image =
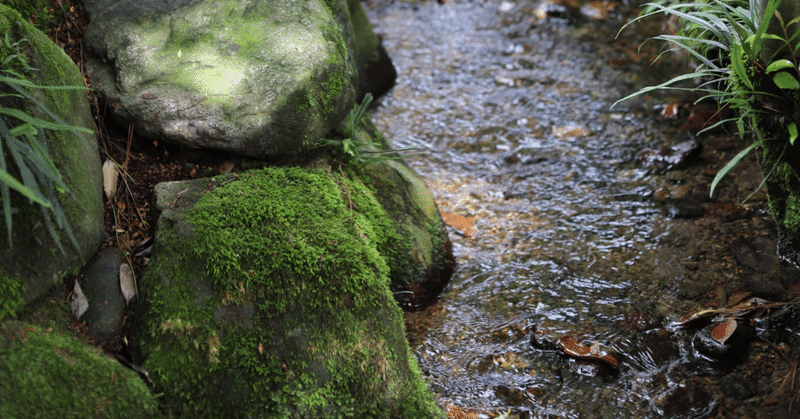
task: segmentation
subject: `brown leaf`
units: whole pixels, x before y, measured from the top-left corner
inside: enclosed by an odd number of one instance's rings
[[[711,333],[713,338],[719,342],[720,344],[724,344],[734,333],[736,329],[738,324],[735,319],[729,319],[724,322],[719,324],[713,328]]]
[[[441,213],[444,222],[458,231],[468,238],[472,239],[472,220],[459,214],[443,212]]]

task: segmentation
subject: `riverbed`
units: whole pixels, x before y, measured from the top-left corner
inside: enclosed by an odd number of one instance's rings
[[[749,141],[721,130],[695,135],[702,123],[716,112],[685,94],[655,92],[611,107],[618,100],[643,87],[660,83],[687,69],[686,57],[672,52],[652,63],[664,49],[654,41],[639,47],[648,38],[674,28],[674,22],[656,18],[618,30],[641,10],[636,3],[573,0],[559,3],[497,1],[393,2],[375,0],[364,5],[399,73],[396,87],[378,103],[371,116],[395,148],[416,146],[406,160],[426,180],[451,228],[458,267],[439,302],[422,312],[406,314],[408,336],[422,369],[442,408],[459,409],[486,418],[509,412],[509,418],[666,417],[783,417],[797,414],[797,385],[792,378],[797,367],[797,345],[758,339],[742,344],[742,355],[723,363],[698,353],[693,342],[697,329],[676,326],[681,317],[703,307],[722,306],[736,293],[749,292],[772,301],[796,296],[792,271],[775,253],[776,236],[755,158],[745,159],[709,198],[709,185],[718,170]],[[619,366],[567,356],[557,342],[566,335],[615,358]]]

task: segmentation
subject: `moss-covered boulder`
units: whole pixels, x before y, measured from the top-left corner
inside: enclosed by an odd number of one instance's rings
[[[15,321],[0,322],[0,418],[55,418],[59,417],[82,418],[146,418],[159,416],[156,399],[139,376],[96,348],[88,345],[82,340],[76,340],[72,333]]]
[[[199,0],[156,0],[147,2],[120,0],[84,0],[84,6],[90,18],[85,40],[87,47],[87,71],[95,89],[110,102],[109,113],[124,126],[131,122],[140,135],[189,147],[217,149],[248,156],[261,157],[283,153],[315,141],[337,124],[348,112],[355,98],[358,75],[354,58],[352,28],[345,0]]]
[[[371,193],[355,176],[345,176],[320,168],[273,168],[156,186],[157,202],[160,211],[152,260],[140,283],[140,297],[135,320],[139,351],[170,412],[185,417],[325,417],[425,418],[444,417],[421,377],[404,336],[401,313],[389,290],[388,267],[376,248],[382,228],[370,214],[378,214],[380,206]]]
[[[366,116],[360,123],[353,140],[362,145],[362,153],[366,155],[382,153],[383,158],[374,159],[362,165],[352,161],[348,168],[370,191],[380,205],[380,210],[376,212],[365,211],[373,223],[382,227],[378,249],[390,268],[391,287],[396,299],[405,310],[416,310],[426,307],[436,301],[452,275],[455,265],[451,243],[434,198],[424,181],[396,154],[392,153],[387,140]]]
[[[73,246],[67,235],[62,232],[60,242],[65,253],[61,252],[49,233],[38,206],[14,191],[11,192],[11,207],[4,210],[14,213],[12,237],[10,244],[4,220],[0,225],[0,318],[4,317],[24,303],[42,295],[66,274],[77,269],[97,248],[103,235],[102,180],[96,136],[89,134],[47,130],[45,146],[71,193],[55,192],[76,239],[78,247]],[[51,86],[84,86],[83,77],[71,59],[43,33],[25,21],[16,11],[0,5],[0,31],[13,43],[20,41],[15,48],[0,48],[0,59],[5,60],[15,54],[17,58],[7,60],[7,65],[36,85]],[[47,108],[69,124],[93,130],[94,126],[85,90],[64,90],[30,88],[31,93]],[[0,96],[0,106],[25,110],[45,120],[53,120],[41,111],[11,95]],[[27,61],[27,65],[38,70],[29,72],[20,64],[16,66],[20,58]],[[10,93],[11,89],[2,83],[2,93]],[[4,150],[6,162],[11,165],[8,150]]]

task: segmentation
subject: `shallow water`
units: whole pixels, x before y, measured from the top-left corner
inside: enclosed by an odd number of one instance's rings
[[[374,120],[396,148],[417,144],[422,154],[406,159],[427,182],[443,212],[466,216],[473,224],[469,237],[451,229],[459,267],[439,303],[421,315],[423,326],[409,332],[422,369],[442,406],[452,404],[486,414],[512,411],[512,417],[691,417],[712,411],[718,399],[712,385],[699,385],[692,380],[707,367],[691,359],[687,337],[676,329],[663,327],[680,316],[687,303],[666,290],[675,266],[682,258],[668,243],[669,229],[692,228],[690,222],[671,220],[652,195],[667,183],[668,159],[645,165],[641,156],[690,139],[690,135],[665,122],[652,107],[674,100],[662,93],[611,107],[614,102],[642,87],[664,81],[676,72],[678,57],[668,58],[664,64],[650,65],[660,46],[649,44],[639,52],[640,42],[662,30],[661,20],[634,27],[615,39],[618,29],[637,12],[635,5],[623,3],[571,1],[576,21],[564,18],[558,7],[534,2],[466,1],[367,4],[370,16],[399,72],[398,84],[373,113]],[[595,342],[621,361],[619,376],[603,364],[579,362],[563,355],[555,345],[561,335],[571,335],[587,343]],[[537,335],[538,348],[530,342]]]

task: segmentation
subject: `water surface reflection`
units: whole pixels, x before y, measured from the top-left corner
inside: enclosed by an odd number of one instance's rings
[[[400,73],[397,86],[374,113],[374,119],[396,148],[416,144],[426,154],[407,159],[433,191],[443,212],[459,214],[473,222],[471,236],[454,237],[458,268],[440,303],[425,314],[428,324],[413,341],[421,367],[442,404],[451,403],[485,412],[503,413],[509,408],[519,417],[647,417],[665,415],[688,417],[710,411],[717,397],[692,381],[696,372],[685,369],[686,339],[676,331],[664,329],[664,318],[686,303],[667,291],[662,267],[675,265],[680,258],[662,245],[670,222],[652,195],[665,179],[635,158],[645,149],[658,150],[687,139],[689,134],[670,126],[651,111],[653,106],[668,99],[646,97],[611,110],[612,103],[643,86],[665,80],[673,68],[649,65],[658,48],[638,50],[639,43],[661,30],[659,21],[633,29],[615,41],[617,30],[636,10],[628,3],[571,1],[567,16],[550,10],[536,2],[449,1],[442,6],[435,2],[372,4],[370,15]],[[601,370],[603,365],[583,363],[563,356],[554,347],[560,335],[569,334],[613,352],[622,360],[619,375]],[[676,411],[669,410],[675,397],[691,398]],[[683,393],[673,396],[677,387],[688,389]]]

